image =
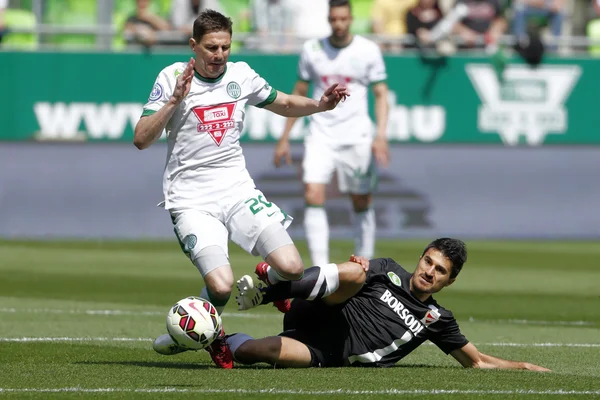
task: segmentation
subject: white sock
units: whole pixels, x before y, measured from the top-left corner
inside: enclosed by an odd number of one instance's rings
[[[214,306],[217,311],[218,314],[221,315],[223,310],[224,310],[226,303],[226,301],[223,305],[222,302],[218,300],[211,299],[206,286],[201,290],[200,297],[208,300]]]
[[[311,207],[309,206],[305,208],[304,220],[304,224],[312,265],[323,265],[329,263],[329,229],[327,217],[325,209],[322,207]]]
[[[355,249],[355,254],[358,256],[362,256],[371,259],[374,253],[375,239],[375,233],[376,229],[375,224],[375,214],[373,209],[369,208],[368,210],[354,213],[354,227]]]

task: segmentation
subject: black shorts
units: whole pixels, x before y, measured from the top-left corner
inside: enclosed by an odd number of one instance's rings
[[[329,306],[320,301],[310,301],[295,299],[292,303],[291,310],[284,316],[284,331],[279,335],[297,340],[306,345],[311,354],[311,367],[339,367],[344,365],[343,351],[345,342],[343,331],[339,329],[341,315],[336,307]]]

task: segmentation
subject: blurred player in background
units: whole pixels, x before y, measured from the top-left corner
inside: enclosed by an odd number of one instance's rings
[[[286,117],[298,117],[333,109],[346,95],[346,89],[336,84],[329,86],[318,100],[278,92],[244,62],[228,63],[232,37],[232,23],[229,18],[213,10],[206,10],[195,20],[189,44],[195,55],[187,64],[179,62],[166,67],[159,74],[134,133],[134,144],[140,149],[146,149],[159,138],[163,130],[167,132],[168,148],[163,180],[164,207],[170,212],[176,234],[183,250],[203,276],[206,285],[200,296],[208,299],[221,313],[231,294],[233,283],[233,276],[228,257],[228,239],[232,240],[247,252],[260,256],[272,266],[263,271],[271,283],[301,278],[304,268],[301,258],[286,230],[292,219],[267,199],[256,187],[246,168],[239,140],[243,125],[245,104],[260,107]],[[211,345],[210,352],[215,363],[224,368],[232,368],[231,355],[221,338]],[[167,334],[155,340],[155,350],[167,355],[179,350]]]
[[[246,364],[265,362],[284,367],[329,367],[354,366],[387,367],[394,365],[426,341],[431,341],[447,354],[452,355],[463,367],[510,369],[526,369],[536,371],[549,371],[545,368],[525,362],[509,361],[481,353],[461,332],[452,312],[439,305],[432,296],[455,281],[467,258],[467,249],[462,241],[450,238],[442,238],[434,241],[425,248],[419,260],[414,273],[410,273],[390,258],[369,259],[352,256],[349,262],[309,268],[301,280],[281,283],[262,289],[255,288],[251,277],[245,276],[238,281],[240,295],[237,299],[240,309],[247,309],[281,298],[295,297],[291,311],[284,316],[284,332],[279,335],[255,340],[245,334],[233,334],[227,340],[236,361]]]
[[[347,85],[353,97],[326,115],[315,115],[310,118],[309,133],[305,140],[305,151],[303,163],[303,181],[305,185],[305,208],[304,225],[313,266],[329,263],[329,228],[325,208],[326,186],[336,171],[340,191],[350,194],[354,211],[355,254],[369,258],[373,257],[376,227],[374,211],[371,207],[371,196],[376,184],[376,169],[375,162],[384,167],[388,165],[389,153],[386,137],[386,127],[388,116],[388,92],[385,67],[379,47],[374,42],[350,33],[352,18],[350,2],[346,0],[330,0],[329,20],[332,30],[331,37],[306,42],[301,53],[298,71],[300,76],[292,93],[304,96],[308,94],[309,84],[313,84],[313,98],[317,99],[333,83]],[[292,117],[287,120],[283,134],[277,145],[274,156],[274,164],[279,167],[283,158],[289,164],[291,160],[289,140],[291,130],[297,118]],[[371,85],[375,96],[376,134],[373,136],[373,125],[368,113],[368,89]]]

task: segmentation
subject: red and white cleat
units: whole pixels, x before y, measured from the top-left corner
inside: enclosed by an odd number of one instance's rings
[[[259,280],[267,285],[271,285],[268,278],[267,269],[269,266],[269,264],[263,261],[263,262],[258,263],[255,269],[255,272]],[[291,303],[289,299],[279,300],[273,301],[273,304],[280,312],[285,313],[289,312],[291,308]]]
[[[218,338],[214,340],[212,344],[208,347],[206,349],[209,353],[213,361],[217,367],[225,369],[232,369],[234,365],[233,361],[233,357],[230,349],[226,341],[225,335],[223,328]]]

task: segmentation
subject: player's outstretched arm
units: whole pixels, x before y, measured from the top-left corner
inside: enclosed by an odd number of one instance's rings
[[[306,97],[286,94],[278,91],[276,99],[270,104],[264,108],[284,117],[298,117],[307,116],[319,112],[327,111],[336,107],[339,102],[349,96],[348,89],[337,84],[332,84],[325,92],[319,101],[314,100]]]
[[[179,105],[188,94],[191,88],[192,79],[194,75],[194,71],[195,59],[191,58],[182,74],[177,77],[175,89],[169,100],[162,108],[152,115],[141,117],[136,126],[134,132],[134,144],[138,149],[142,150],[151,146],[160,136],[165,127]]]
[[[389,107],[388,100],[388,85],[384,82],[379,82],[372,87],[375,98],[375,111],[377,127],[377,132],[372,145],[373,153],[378,164],[383,167],[387,167],[389,164],[389,149],[386,136]]]
[[[549,372],[549,369],[533,364],[525,362],[510,361],[495,357],[479,352],[477,348],[471,343],[468,344],[457,350],[455,350],[450,353],[463,367],[468,368],[495,369],[522,369],[541,372]]]

